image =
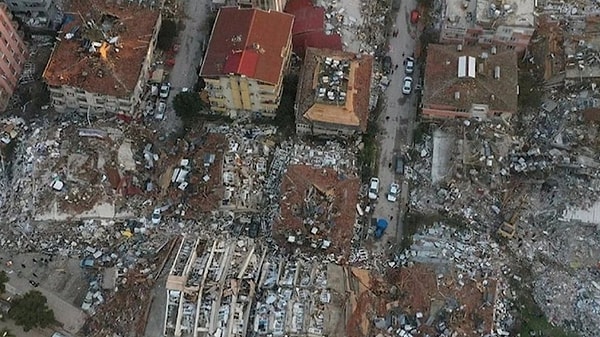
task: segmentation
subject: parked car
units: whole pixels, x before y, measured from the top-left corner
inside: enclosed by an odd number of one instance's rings
[[[402,175],[404,174],[404,161],[402,157],[403,156],[398,155],[396,158],[395,174]]]
[[[406,76],[403,81],[402,93],[406,95],[408,95],[411,93],[412,89],[412,84],[413,80],[412,77],[408,76]]]
[[[393,64],[392,65],[392,60],[390,56],[384,56],[382,60],[382,69],[383,73],[387,75],[388,74],[391,72]]]
[[[415,9],[416,10],[412,10],[411,13],[410,20],[412,24],[417,24],[419,20],[421,15],[419,11]]]
[[[153,212],[151,218],[151,220],[152,224],[157,225],[161,222],[161,217],[162,219],[160,208],[155,208]]]
[[[415,59],[412,57],[407,57],[405,61],[405,73],[408,74],[412,74],[414,71],[415,63]]]
[[[161,85],[160,92],[160,98],[167,98],[169,95],[170,91],[170,87],[171,87],[170,83],[165,83]]]
[[[389,191],[387,196],[387,200],[391,202],[393,202],[397,201],[397,199],[399,192],[400,188],[398,184],[396,183],[392,183],[390,186]]]
[[[378,195],[379,187],[379,179],[375,177],[374,177],[370,179],[369,190],[368,195],[369,199],[373,200],[377,199]]]
[[[154,117],[159,120],[163,120],[165,116],[166,106],[166,102],[162,100],[160,101],[159,102],[157,108],[157,112]]]

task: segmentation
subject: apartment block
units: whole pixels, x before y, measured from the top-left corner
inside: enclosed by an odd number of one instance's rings
[[[296,130],[298,134],[337,136],[348,136],[362,133],[366,131],[369,112],[370,91],[373,60],[372,56],[365,54],[357,54],[333,50],[308,48],[304,60],[303,68],[299,79],[295,109],[296,117]]]
[[[422,98],[422,113],[424,117],[435,118],[473,118],[486,119],[496,117],[508,118],[517,112],[518,96],[518,77],[517,54],[512,50],[499,51],[494,48],[490,49],[479,46],[455,46],[430,44],[428,47]]]
[[[18,84],[27,56],[27,50],[23,40],[23,36],[18,30],[18,26],[8,8],[6,4],[0,2],[0,112],[5,110]]]
[[[160,10],[150,9],[151,1],[124,5],[119,5],[109,0],[72,0],[57,42],[44,72],[43,77],[48,85],[51,96],[51,102],[57,112],[71,112],[76,111],[94,114],[116,114],[125,118],[135,117],[144,93],[149,76],[149,70],[161,21]],[[82,23],[84,17],[89,19]]]
[[[534,14],[535,6],[534,0],[516,0],[506,1],[484,0],[444,0],[443,9],[442,27],[440,35],[440,43],[461,44],[473,45],[477,44],[487,47],[495,47],[502,50],[507,49],[514,50],[518,53],[522,53],[526,49],[535,30],[535,18]]]
[[[10,10],[13,14],[22,18],[24,23],[30,26],[46,26],[55,24],[59,19],[60,21],[59,14],[60,12],[54,0],[4,0]]]
[[[283,78],[288,67],[292,48],[292,28],[294,17],[286,13],[256,9],[246,9],[235,7],[224,7],[219,10],[204,61],[199,74],[205,81],[212,111],[232,114],[245,111],[268,117],[274,117],[281,98]]]

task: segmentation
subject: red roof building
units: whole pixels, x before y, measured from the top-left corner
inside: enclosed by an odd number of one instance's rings
[[[205,58],[199,74],[207,84],[206,89],[212,109],[219,112],[249,111],[261,113],[266,117],[273,117],[280,100],[283,77],[288,66],[291,55],[293,16],[282,12],[269,11],[253,8],[224,7],[219,10],[209,43]]]
[[[336,50],[342,51],[342,42],[340,34],[326,34],[324,27],[325,9],[322,7],[314,6],[310,0],[290,0],[286,6],[285,11],[295,16],[294,25],[292,30],[293,34],[292,40],[294,53],[304,58],[307,48],[312,48]]]

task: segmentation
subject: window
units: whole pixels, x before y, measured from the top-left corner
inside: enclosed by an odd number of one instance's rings
[[[74,93],[72,92],[66,92],[66,95],[69,97],[74,97]]]

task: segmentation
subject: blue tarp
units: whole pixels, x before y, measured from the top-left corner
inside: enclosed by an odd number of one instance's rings
[[[377,229],[386,229],[388,225],[388,221],[384,219],[378,219],[377,224]]]

